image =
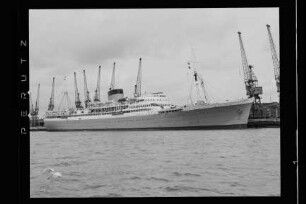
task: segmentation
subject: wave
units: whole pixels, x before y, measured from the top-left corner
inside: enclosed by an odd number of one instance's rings
[[[86,163],[85,161],[67,161],[69,162],[65,161],[67,162],[61,162],[53,165],[53,166],[60,167],[64,166],[65,168],[67,166],[78,165]]]
[[[71,159],[76,158],[78,157],[72,156],[64,156],[62,157],[58,157],[55,159]]]
[[[223,193],[218,191],[214,189],[200,187],[196,187],[186,186],[177,185],[175,186],[168,186],[164,188],[165,191],[170,192],[176,192],[181,193],[188,192],[197,193],[197,196],[201,196],[214,195],[234,195],[231,193]]]
[[[151,177],[146,180],[153,180],[160,181],[169,182],[170,180],[163,178]]]
[[[127,179],[133,180],[137,180],[141,179],[141,177],[135,176],[129,178]]]
[[[107,186],[102,184],[98,184],[96,185],[88,185],[84,186],[84,190],[87,189],[96,189],[101,188]]]
[[[164,189],[169,192],[177,191],[180,192],[184,191],[191,192],[199,192],[204,190],[205,191],[210,191],[210,189],[204,188],[199,188],[188,186],[167,186],[169,187],[165,187]]]
[[[100,196],[103,197],[122,197],[122,195],[121,194],[113,193],[108,193],[108,194],[104,196]]]
[[[64,180],[63,178],[63,181],[70,182],[79,182],[81,180],[79,179],[72,179],[74,178],[70,179],[65,178]]]
[[[174,172],[173,174],[176,176],[191,176],[200,177],[201,175],[200,174],[190,173],[184,173]]]
[[[67,172],[65,173],[69,176],[79,176],[77,177],[81,176],[84,176],[84,173],[79,172],[75,172],[73,171],[71,172]]]

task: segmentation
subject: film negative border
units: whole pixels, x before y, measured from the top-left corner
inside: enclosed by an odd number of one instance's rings
[[[18,103],[19,123],[18,127],[19,131],[18,140],[18,171],[19,182],[18,191],[18,200],[24,200],[29,197],[30,193],[30,185],[29,181],[30,173],[30,152],[29,154],[30,146],[29,138],[30,134],[29,101],[29,41],[29,8],[26,1],[20,1],[19,9],[18,24],[18,57],[17,61],[18,87],[18,93],[19,99]]]
[[[37,3],[32,5],[27,3],[29,1],[19,1],[18,32],[18,59],[16,63],[17,65],[18,83],[18,95],[20,100],[18,100],[18,115],[19,119],[18,128],[18,165],[18,178],[19,176],[18,197],[19,201],[22,200],[29,199],[30,191],[30,185],[29,181],[30,175],[30,170],[29,155],[30,150],[29,146],[30,142],[29,99],[29,83],[30,79],[29,72],[29,17],[29,9],[34,8],[39,9],[48,7],[50,8],[57,8],[66,7],[61,4],[52,3],[48,2],[47,6]],[[285,127],[282,131],[281,142],[281,188],[282,194],[280,198],[276,198],[279,201],[287,201],[291,200],[292,203],[296,203],[296,176],[295,172],[298,164],[294,150],[295,144],[295,140],[291,137],[295,135],[295,121],[290,121],[294,116],[294,110],[287,110],[283,108],[282,119],[286,116],[284,112],[291,117],[286,118],[281,124],[282,128]],[[294,7],[285,1],[285,3],[280,4],[280,21],[284,22],[279,26],[282,31],[281,49],[282,55],[288,54],[289,50],[294,50],[294,33],[290,33],[294,28],[292,14],[294,14]],[[291,82],[290,90],[288,87],[281,87],[286,91],[282,93],[284,96],[293,89],[292,94],[288,97],[293,100],[282,101],[285,105],[282,107],[288,107],[295,103],[294,97],[295,91]],[[295,65],[294,60],[295,56],[293,51],[282,63],[288,65]],[[289,81],[295,78],[295,73],[289,72],[288,69],[282,72],[283,76],[288,76],[281,78]],[[246,198],[231,198],[244,203]],[[285,36],[289,38],[291,43],[284,43]],[[79,6],[72,6],[75,8],[82,8],[85,6],[76,4]],[[258,2],[253,1],[253,4],[262,5]],[[267,198],[267,200],[272,200],[273,198]],[[104,2],[100,1],[102,5]],[[259,200],[263,201],[260,197]]]

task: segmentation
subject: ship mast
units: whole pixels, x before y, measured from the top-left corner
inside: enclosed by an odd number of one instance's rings
[[[195,88],[196,96],[196,100],[197,102],[202,101],[206,102],[204,103],[209,103],[208,94],[205,87],[203,78],[201,76],[197,71],[195,67],[196,66],[192,66],[193,67],[192,74],[192,80],[191,84],[190,97],[192,103],[192,93],[194,88]],[[190,61],[186,64],[188,64],[188,69],[191,70],[191,66],[192,61]],[[193,63],[195,63],[194,61]],[[201,91],[202,89],[202,93]]]
[[[64,76],[64,93],[61,99],[60,103],[58,107],[58,111],[66,111],[71,110],[71,103],[68,95],[67,84],[68,83],[67,76]]]
[[[188,66],[188,69],[192,71],[192,78],[190,92],[190,96],[191,103],[193,103],[192,101],[193,89],[195,88],[196,101],[198,102],[203,101],[201,102],[209,103],[208,94],[205,87],[203,78],[202,77],[198,72],[195,65],[197,63],[201,63],[197,61],[196,62],[196,58],[193,47],[192,49],[192,55],[193,61],[189,61],[187,62]],[[192,67],[191,65],[192,62]]]
[[[140,57],[139,62],[139,66],[137,78],[135,88],[134,97],[137,98],[135,97],[140,97],[141,95],[141,89],[142,73],[142,67],[141,60],[142,60]]]
[[[87,86],[87,82],[86,77],[85,70],[83,70],[84,78],[84,94],[85,98],[84,102],[86,109],[88,105],[90,102],[91,102],[89,92]]]
[[[70,109],[71,107],[71,103],[69,99],[68,93],[67,89],[65,92],[64,90],[64,95],[62,96],[61,101],[58,107],[58,110],[61,111],[66,111]]]
[[[101,73],[100,75],[101,71],[101,66],[99,66],[98,75],[97,83],[97,87],[95,91],[94,102],[100,102],[100,77]]]

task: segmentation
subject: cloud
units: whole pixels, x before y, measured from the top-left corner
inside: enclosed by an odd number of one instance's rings
[[[95,89],[98,65],[102,65],[101,88],[101,95],[106,100],[106,93],[109,87],[113,61],[117,62],[118,86],[124,89],[126,96],[132,96],[137,73],[139,56],[143,58],[143,90],[152,91],[163,91],[176,101],[183,101],[187,95],[186,66],[187,61],[192,60],[191,46],[195,50],[196,60],[201,62],[196,66],[212,88],[212,92],[219,96],[220,100],[225,98],[245,96],[243,81],[241,77],[242,69],[240,51],[237,31],[241,31],[249,62],[255,65],[255,73],[259,80],[259,84],[264,86],[264,93],[272,94],[274,88],[271,82],[273,78],[273,68],[265,24],[270,24],[277,49],[279,48],[278,8],[240,8],[216,9],[210,8],[208,9],[94,9],[86,10],[78,9],[56,10],[30,10],[30,86],[30,90],[36,90],[37,84],[41,82],[41,105],[45,110],[51,93],[52,77],[56,77],[56,88],[57,98],[60,98],[60,91],[63,86],[63,76],[69,76],[69,91],[72,101],[74,96],[73,71],[77,72],[79,91],[83,97],[83,77],[82,70],[85,69],[88,81],[88,86],[91,92]],[[265,94],[262,98],[271,98]]]

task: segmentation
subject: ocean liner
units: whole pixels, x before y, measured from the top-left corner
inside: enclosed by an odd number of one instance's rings
[[[45,127],[49,131],[101,130],[142,130],[165,129],[172,129],[176,130],[183,129],[206,129],[229,128],[245,128],[247,124],[250,111],[253,99],[243,99],[235,101],[220,103],[209,103],[206,99],[204,83],[203,79],[198,72],[190,67],[190,62],[187,69],[191,70],[191,82],[194,86],[197,94],[202,87],[201,93],[204,97],[199,98],[185,105],[176,105],[169,100],[164,92],[141,93],[141,80],[142,76],[141,63],[141,58],[140,58],[137,78],[133,97],[124,97],[123,89],[115,88],[115,62],[114,64],[110,89],[108,92],[108,101],[104,102],[100,101],[100,66],[99,70],[97,87],[93,100],[90,99],[87,87],[86,75],[84,69],[84,108],[80,100],[76,80],[76,73],[74,73],[75,91],[75,107],[59,111],[54,111],[54,79],[53,77],[52,91],[48,110],[45,115],[44,120]],[[64,96],[69,97],[66,91]]]

